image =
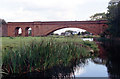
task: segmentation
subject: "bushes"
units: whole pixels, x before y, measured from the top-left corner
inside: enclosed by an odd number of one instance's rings
[[[93,50],[95,51],[93,52],[98,52],[99,51],[98,46],[94,43],[96,42],[85,41],[84,40],[83,45],[88,47]]]

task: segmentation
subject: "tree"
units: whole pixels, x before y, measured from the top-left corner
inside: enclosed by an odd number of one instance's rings
[[[81,33],[79,31],[77,35],[81,35]]]
[[[101,13],[97,13],[93,15],[89,18],[92,18],[90,19],[94,21],[99,20],[107,20],[107,18],[105,12]]]
[[[119,3],[120,1],[120,0],[111,0],[109,3],[109,5],[115,5]]]
[[[107,19],[109,23],[109,28],[107,29],[105,34],[111,35],[109,36],[112,37],[120,37],[120,2],[116,3],[118,4],[111,4],[108,6]]]
[[[73,35],[73,31],[71,30],[67,30],[66,32],[65,30],[65,34],[67,32],[71,34],[72,35]]]
[[[90,34],[90,32],[86,31],[85,30],[85,34]]]

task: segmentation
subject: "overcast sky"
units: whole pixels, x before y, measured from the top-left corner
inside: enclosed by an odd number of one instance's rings
[[[73,21],[78,20],[76,21],[85,20],[89,20],[89,17],[94,14],[97,13],[102,12],[106,12],[107,10],[108,2],[111,0],[0,0],[0,18],[4,19],[8,22],[19,21],[50,21]]]

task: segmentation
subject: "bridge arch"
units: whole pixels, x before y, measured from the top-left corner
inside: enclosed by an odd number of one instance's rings
[[[25,30],[25,36],[32,36],[32,28],[30,27],[26,27]]]
[[[15,36],[22,36],[23,30],[21,27],[16,27],[15,30]]]
[[[53,28],[47,31],[45,35],[48,35],[58,30],[60,30],[60,29],[64,29],[64,28],[78,28],[78,29],[82,29],[85,30],[95,35],[98,35],[97,31],[94,29],[95,28],[95,26],[90,26],[90,27],[88,27],[86,26],[86,27],[85,26],[59,26],[55,28]],[[92,27],[90,28],[90,27]],[[91,29],[92,28],[92,29]]]

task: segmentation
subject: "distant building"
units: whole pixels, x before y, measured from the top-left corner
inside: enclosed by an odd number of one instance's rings
[[[69,32],[62,32],[61,35],[64,36],[70,36],[72,34]]]
[[[0,19],[0,37],[3,36],[7,36],[7,32],[8,34],[7,29],[7,25],[4,19]]]
[[[73,31],[73,35],[78,34],[78,32],[77,31]]]
[[[69,32],[65,32],[65,36],[70,36],[72,34]]]

